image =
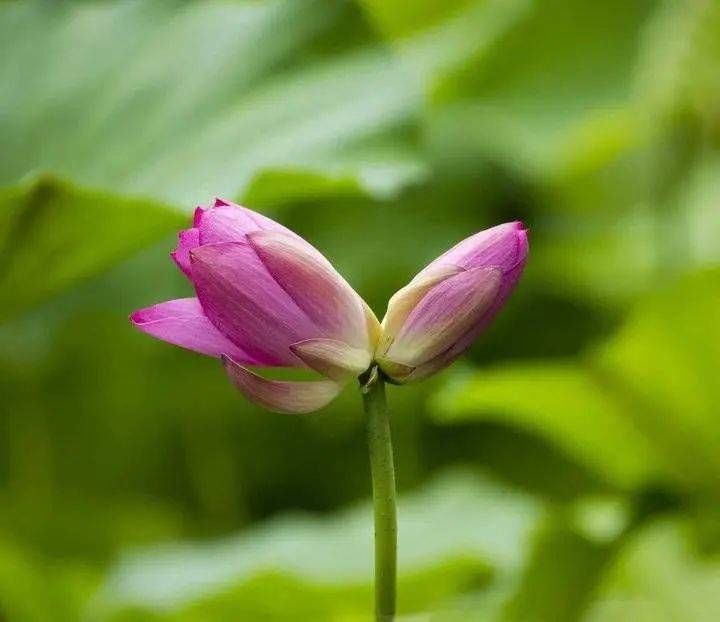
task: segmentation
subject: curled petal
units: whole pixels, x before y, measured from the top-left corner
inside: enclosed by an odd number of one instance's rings
[[[248,239],[273,278],[319,329],[320,334],[328,338],[344,341],[354,347],[368,349],[369,341],[365,311],[361,298],[322,255],[296,236],[276,231],[262,231],[249,234]]]
[[[337,381],[346,380],[350,377],[359,375],[368,369],[372,360],[369,350],[354,348],[343,342],[331,339],[310,339],[290,345],[290,349],[311,368],[327,377]]]
[[[131,314],[130,320],[141,331],[169,343],[210,356],[219,357],[223,354],[228,354],[236,360],[249,364],[258,364],[258,362],[226,338],[210,321],[205,315],[197,298],[187,298],[164,302]]]
[[[342,388],[341,384],[330,380],[308,381],[282,381],[267,379],[244,367],[229,357],[223,357],[223,362],[228,375],[239,391],[255,404],[276,412],[290,414],[304,414],[318,410],[326,405],[336,397]]]
[[[437,284],[463,271],[461,267],[450,265],[438,265],[429,269],[422,275],[394,294],[388,304],[388,309],[382,324],[382,336],[378,348],[379,354],[387,351],[408,317],[425,295]]]
[[[220,331],[252,356],[268,365],[302,366],[300,361],[289,349],[290,344],[310,338],[322,336],[308,316],[273,278],[252,247],[246,243],[222,243],[201,246],[191,253],[193,279],[198,297],[207,316]]]
[[[498,268],[475,268],[446,279],[431,289],[409,315],[386,354],[387,359],[416,367],[430,360],[450,348],[477,323],[492,306],[495,301],[502,282],[502,271]]]

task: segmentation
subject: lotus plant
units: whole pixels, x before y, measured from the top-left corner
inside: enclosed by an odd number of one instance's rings
[[[232,382],[248,400],[275,412],[298,414],[316,411],[331,402],[348,382],[358,378],[368,421],[368,436],[375,511],[376,611],[377,620],[392,621],[395,610],[396,546],[395,476],[384,383],[405,384],[420,381],[447,367],[475,341],[501,309],[520,278],[528,253],[527,232],[520,222],[507,223],[480,232],[464,240],[429,264],[391,298],[382,324],[369,307],[320,252],[301,237],[271,219],[228,201],[216,199],[212,206],[196,208],[191,228],[181,231],[172,258],[194,287],[196,296],[160,303],[132,314],[131,321],[141,331],[178,346],[221,359]],[[317,380],[302,381],[276,380],[258,372],[268,368],[299,368],[317,371]]]

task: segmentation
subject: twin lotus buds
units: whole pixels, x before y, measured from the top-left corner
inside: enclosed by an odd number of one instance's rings
[[[196,297],[168,301],[133,313],[131,322],[144,332],[175,345],[222,359],[232,381],[248,399],[269,409],[286,413],[308,413],[323,407],[337,395],[345,384],[376,363],[389,381],[400,384],[421,380],[450,364],[480,335],[503,305],[521,275],[528,252],[527,232],[519,222],[500,225],[467,238],[430,264],[391,298],[382,325],[368,306],[320,252],[296,234],[268,218],[219,198],[212,207],[196,209],[192,228],[180,232],[178,246],[171,256],[195,287]],[[283,381],[264,378],[250,367],[312,368],[324,378],[316,381]]]

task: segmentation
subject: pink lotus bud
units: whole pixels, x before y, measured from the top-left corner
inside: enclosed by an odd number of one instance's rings
[[[376,354],[376,361],[386,376],[392,381],[403,384],[423,379],[448,365],[464,352],[489,324],[502,307],[521,276],[528,252],[527,232],[520,221],[497,226],[478,233],[462,241],[430,264],[407,285],[392,297],[382,324],[383,332]]]
[[[130,319],[139,329],[157,338],[206,355],[222,358],[229,375],[239,389],[251,400],[272,410],[291,413],[309,412],[320,408],[333,399],[347,381],[363,372],[370,366],[379,335],[379,324],[375,316],[360,297],[336,271],[324,256],[301,237],[268,218],[232,203],[217,199],[211,208],[198,207],[192,228],[180,232],[178,246],[171,256],[194,285],[196,297],[169,301],[135,312]],[[252,371],[246,366],[311,368],[323,375],[325,380],[301,382],[269,380]]]

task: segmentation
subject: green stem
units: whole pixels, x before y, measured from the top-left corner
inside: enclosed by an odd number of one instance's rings
[[[397,523],[395,477],[391,435],[385,395],[385,383],[374,367],[369,373],[361,378],[361,389],[367,420],[368,441],[373,493],[375,544],[375,598],[376,620],[380,622],[391,622],[395,618],[397,551]]]

